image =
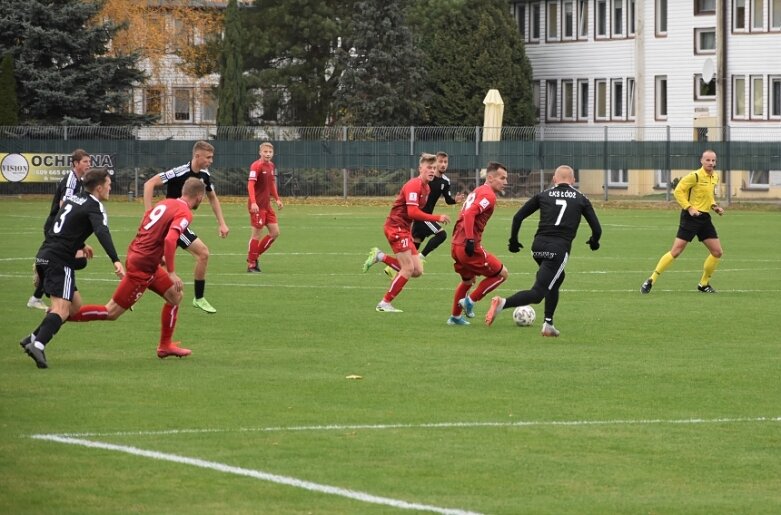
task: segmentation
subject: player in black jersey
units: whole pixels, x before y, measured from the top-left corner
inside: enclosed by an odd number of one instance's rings
[[[464,192],[459,192],[453,197],[451,193],[451,185],[450,180],[445,174],[449,164],[449,158],[446,152],[441,151],[436,154],[437,163],[436,176],[429,182],[430,192],[427,202],[421,209],[425,213],[432,214],[440,197],[444,198],[445,202],[450,205],[462,202],[465,197]],[[414,221],[412,227],[412,233],[415,246],[418,250],[423,241],[430,236],[433,236],[420,253],[422,261],[425,261],[425,257],[446,241],[447,233],[438,222]],[[383,271],[392,278],[396,276],[396,271],[389,266]]]
[[[538,303],[545,299],[545,319],[541,332],[543,336],[557,337],[560,333],[553,324],[553,318],[559,299],[559,289],[565,278],[564,270],[569,258],[572,242],[575,237],[582,217],[588,222],[592,233],[587,242],[593,252],[599,249],[602,230],[597,216],[589,199],[571,185],[575,183],[574,171],[570,166],[562,165],[555,170],[553,180],[554,186],[535,195],[524,204],[514,216],[508,246],[510,252],[517,253],[522,247],[517,238],[522,222],[536,211],[540,211],[539,225],[532,245],[532,255],[539,267],[533,287],[529,290],[520,291],[507,298],[494,297],[485,319],[486,325],[491,325],[495,317],[504,309]]]
[[[166,185],[166,198],[177,198],[181,196],[184,183],[188,178],[193,177],[200,179],[206,185],[206,196],[218,222],[220,238],[228,237],[229,229],[225,222],[220,203],[213,186],[208,168],[213,163],[214,153],[214,147],[206,141],[198,141],[193,145],[192,158],[190,162],[154,176],[145,182],[143,195],[145,212],[152,208],[155,187]],[[215,313],[216,309],[204,298],[206,273],[209,255],[209,250],[205,243],[188,227],[182,234],[177,245],[193,255],[196,261],[194,272],[194,293],[193,306],[209,313]]]
[[[115,275],[123,278],[125,271],[116,252],[108,226],[107,214],[102,202],[109,198],[111,187],[111,178],[107,169],[101,167],[89,169],[82,179],[84,193],[67,198],[58,212],[36,257],[37,274],[43,284],[45,293],[51,297],[51,307],[41,323],[32,333],[21,340],[20,344],[28,355],[35,361],[38,368],[48,368],[44,349],[70,315],[78,312],[82,303],[75,279],[76,252],[84,248],[86,239],[94,233],[113,264]]]
[[[71,161],[72,169],[59,182],[53,197],[49,214],[43,226],[44,240],[48,231],[53,225],[55,217],[66,198],[72,195],[78,195],[82,189],[82,185],[81,180],[84,174],[90,167],[91,159],[89,154],[84,149],[75,149],[71,156]],[[34,292],[27,302],[27,307],[45,310],[49,308],[43,301],[44,292],[42,283],[40,281]],[[75,268],[80,269],[85,267],[87,263],[87,259],[83,252],[79,251],[79,260]]]

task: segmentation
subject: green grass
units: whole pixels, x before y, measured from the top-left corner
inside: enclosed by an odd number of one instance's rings
[[[0,259],[0,310],[4,343],[0,348],[0,513],[183,513],[365,514],[400,513],[399,502],[486,513],[777,513],[781,512],[781,345],[778,335],[781,294],[781,217],[777,211],[730,211],[716,222],[726,252],[713,281],[717,296],[695,292],[706,248],[694,242],[645,297],[639,294],[639,286],[671,243],[678,223],[676,210],[598,209],[605,233],[599,252],[588,251],[585,222],[574,246],[556,318],[561,338],[544,340],[539,334],[542,306],[534,328],[517,328],[506,312],[489,328],[480,323],[488,301],[477,304],[478,317],[470,327],[445,326],[456,283],[447,245],[429,256],[424,277],[411,281],[394,303],[404,314],[375,313],[374,306],[389,284],[379,265],[362,275],[360,266],[370,246],[387,247],[381,228],[389,206],[326,206],[289,204],[280,214],[281,238],[262,259],[263,274],[244,273],[249,226],[243,204],[224,205],[232,235],[221,241],[208,205],[199,210],[193,227],[212,249],[206,296],[219,312],[211,316],[192,308],[191,256],[178,252],[178,271],[188,283],[175,337],[194,352],[189,359],[155,358],[161,300],[150,292],[118,322],[65,325],[46,351],[51,368],[38,371],[16,342],[39,323],[42,313],[24,307],[31,292],[29,266],[40,242],[46,203],[3,199]],[[210,469],[104,449],[33,439],[32,434],[67,434],[76,438],[192,458],[393,499],[397,508]],[[516,204],[500,206],[489,224],[484,244],[507,265],[511,277],[497,292],[503,295],[531,286],[536,268],[527,251],[511,256],[504,245]],[[116,284],[103,250],[76,279],[86,303],[107,302]],[[122,255],[141,217],[141,204],[107,202],[115,242]],[[534,224],[528,223],[520,240],[529,247]]]

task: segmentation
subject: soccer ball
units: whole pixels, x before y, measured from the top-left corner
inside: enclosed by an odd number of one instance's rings
[[[517,325],[523,327],[527,326],[531,326],[534,322],[536,318],[536,313],[533,307],[526,305],[528,306],[520,306],[516,308],[513,312],[513,319]]]

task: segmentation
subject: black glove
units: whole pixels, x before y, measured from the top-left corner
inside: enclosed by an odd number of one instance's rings
[[[594,251],[598,250],[600,248],[600,244],[598,240],[595,240],[592,235],[592,237],[588,239],[586,243],[590,246],[591,250]]]
[[[470,257],[474,256],[475,247],[475,243],[474,239],[467,239],[465,245],[465,251],[466,255]]]
[[[523,247],[523,245],[514,238],[510,238],[508,244],[508,250],[512,253],[518,253]]]

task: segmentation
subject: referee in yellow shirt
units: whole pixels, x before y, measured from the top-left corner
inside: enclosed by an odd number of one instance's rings
[[[675,199],[682,208],[678,231],[670,251],[662,256],[651,276],[641,285],[641,294],[648,294],[658,278],[684,250],[689,242],[696,236],[707,247],[709,254],[704,263],[702,276],[697,287],[698,291],[705,293],[717,293],[710,283],[710,279],[716,268],[723,253],[720,241],[708,211],[712,210],[721,216],[725,210],[716,203],[714,192],[720,178],[714,173],[717,157],[713,150],[705,150],[700,158],[701,168],[687,175],[680,180],[674,191]]]

